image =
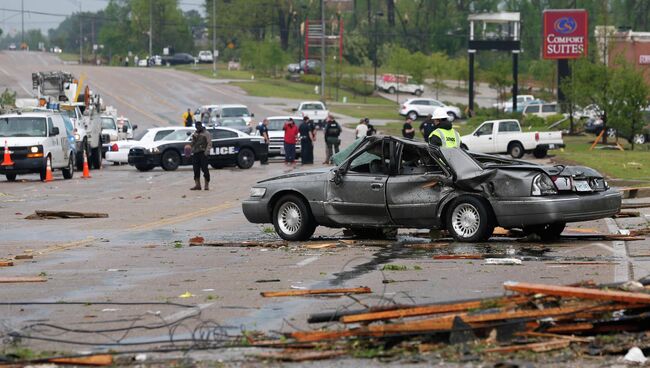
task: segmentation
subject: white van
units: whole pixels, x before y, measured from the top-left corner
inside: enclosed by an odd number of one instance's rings
[[[0,115],[0,139],[3,161],[0,165],[0,174],[4,174],[8,181],[15,181],[17,175],[39,173],[41,180],[45,180],[47,163],[49,162],[52,170],[61,169],[65,179],[73,178],[75,161],[74,146],[69,139],[64,119],[59,112],[49,111],[39,111],[37,112],[15,113]],[[11,162],[4,162],[4,144],[8,145]]]

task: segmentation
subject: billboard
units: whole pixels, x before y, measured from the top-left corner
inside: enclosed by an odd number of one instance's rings
[[[586,10],[545,10],[543,14],[543,59],[575,59],[587,54],[588,43],[588,15]]]

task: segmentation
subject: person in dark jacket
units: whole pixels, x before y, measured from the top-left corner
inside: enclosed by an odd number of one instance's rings
[[[195,121],[196,130],[191,137],[191,144],[193,168],[194,174],[195,186],[189,189],[192,190],[201,190],[200,173],[203,171],[205,182],[204,190],[209,190],[210,175],[208,167],[208,159],[209,153],[212,147],[212,138],[210,133],[206,130],[201,121]]]
[[[403,125],[402,132],[403,137],[409,139],[413,139],[415,135],[415,130],[412,125],[412,120],[408,117]]]
[[[365,117],[367,118],[364,118],[365,124],[366,124],[368,128],[367,132],[367,136],[372,136],[376,134],[376,130],[374,126],[370,123],[369,118]]]
[[[435,130],[435,125],[432,119],[432,115],[428,114],[426,118],[420,125],[419,130],[423,136],[425,142],[429,143],[429,137],[431,133]]]
[[[334,154],[339,152],[339,147],[341,142],[340,137],[341,132],[341,128],[337,121],[333,119],[333,118],[330,114],[326,120],[326,124],[324,128],[324,134],[326,146],[326,159],[322,164],[330,164],[331,156]]]
[[[303,116],[303,123],[299,127],[299,132],[301,139],[301,163],[304,165],[313,164],[314,159],[313,150],[313,143],[315,140],[315,127],[313,121],[307,116]]]

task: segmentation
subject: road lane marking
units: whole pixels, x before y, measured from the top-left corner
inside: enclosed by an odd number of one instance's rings
[[[303,267],[319,259],[319,256],[312,256],[297,263],[296,266],[301,267]]]
[[[97,240],[97,239],[92,236],[82,240],[65,243],[60,244],[56,244],[45,248],[44,250],[35,252],[34,253],[38,255],[44,255],[60,251],[69,249],[82,247],[91,244]]]
[[[201,209],[197,211],[192,212],[181,215],[177,215],[167,218],[150,222],[148,223],[133,226],[128,230],[132,231],[136,231],[151,230],[160,227],[184,222],[202,216],[207,215],[211,213],[216,212],[234,207],[235,203],[230,201],[221,204],[217,206]]]

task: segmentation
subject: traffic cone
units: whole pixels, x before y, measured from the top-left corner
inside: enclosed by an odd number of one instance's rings
[[[87,179],[91,178],[89,171],[89,169],[86,151],[84,149],[83,160],[84,158],[83,165],[83,173],[82,178]]]
[[[46,171],[46,176],[44,182],[51,182],[53,179],[51,164],[50,160],[48,158],[47,162]]]
[[[2,164],[0,164],[0,166],[13,166],[14,164],[15,163],[11,160],[10,153],[7,140],[5,140],[4,156]]]

